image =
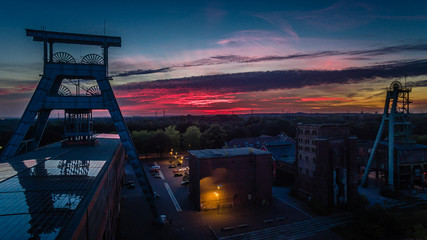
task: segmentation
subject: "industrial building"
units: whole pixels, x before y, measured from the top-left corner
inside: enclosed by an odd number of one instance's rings
[[[0,235],[2,239],[114,239],[117,235],[117,226],[120,207],[121,186],[124,175],[124,167],[125,151],[117,134],[102,134],[95,137],[97,142],[95,146],[88,145],[61,147],[61,143],[55,143],[14,157],[0,163],[0,199],[1,203],[0,212]]]
[[[273,168],[272,154],[268,152],[253,148],[237,148],[233,149],[210,149],[189,151],[190,183],[190,197],[193,201],[199,210],[219,208],[225,206],[245,205],[249,203],[264,204],[269,204],[272,200]]]
[[[357,178],[358,174],[357,163],[357,138],[350,135],[350,129],[347,125],[337,124],[298,124],[297,129],[297,149],[296,172],[296,186],[299,195],[309,200],[317,202],[328,207],[332,207],[342,203],[347,203],[353,201],[357,196]]]
[[[413,189],[415,185],[424,188],[426,185],[425,173],[427,170],[427,146],[425,145],[407,142],[401,142],[399,143],[395,143],[394,148],[394,167],[397,171],[395,173],[395,184],[398,189],[406,189],[408,188]],[[376,157],[376,164],[382,167],[374,169],[379,172],[376,176],[382,181],[386,182],[388,155],[388,141],[380,141]]]
[[[272,154],[274,165],[274,174],[276,182],[282,182],[287,184],[294,183],[295,179],[295,161],[296,147],[296,143],[293,139],[288,136],[279,136],[281,137],[274,141],[268,141],[264,143],[260,149],[270,152]]]
[[[123,178],[123,164],[125,153],[129,162],[133,168],[146,198],[155,221],[162,223],[154,202],[154,194],[140,163],[137,152],[110,84],[111,78],[108,73],[108,52],[110,47],[121,47],[121,37],[83,34],[26,29],[26,35],[43,45],[43,73],[37,86],[17,126],[0,156],[1,166],[0,198],[3,204],[0,209],[1,237],[7,239],[49,239],[53,238],[66,239],[113,239],[116,234],[116,226],[119,209],[121,182]],[[64,110],[64,131],[62,142],[38,149],[50,115],[53,110]],[[109,112],[117,132],[115,136],[94,136],[92,117],[92,109],[105,109]],[[102,56],[94,53],[88,53],[80,59],[74,58],[70,53],[64,52],[71,45],[95,47],[102,51]],[[29,152],[21,155],[24,144]]]
[[[294,183],[295,179],[295,158],[296,144],[295,140],[288,136],[284,134],[279,134],[281,135],[275,136],[262,135],[258,137],[242,138],[235,138],[226,143],[226,147],[235,148],[250,147],[254,147],[271,153],[273,158],[273,162],[274,168],[273,173],[276,182],[282,182],[287,184]]]

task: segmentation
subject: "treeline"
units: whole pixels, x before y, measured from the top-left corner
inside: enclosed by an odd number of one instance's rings
[[[203,132],[201,132],[199,127],[195,126],[190,126],[182,133],[177,130],[175,126],[170,125],[164,129],[158,129],[154,131],[143,130],[137,131],[132,131],[131,133],[135,146],[140,154],[156,153],[160,154],[171,151],[169,150],[174,148],[174,151],[191,150],[205,148],[220,148],[223,146],[226,139],[226,132],[219,124],[212,124],[208,129]]]
[[[374,140],[378,131],[382,115],[378,114],[300,114],[243,115],[216,115],[194,116],[190,115],[169,117],[127,117],[125,120],[140,153],[160,152],[164,151],[169,152],[171,148],[182,150],[205,148],[213,148],[222,147],[225,142],[234,138],[255,137],[262,135],[274,136],[284,132],[294,139],[297,123],[347,123],[351,128],[351,133],[363,140]],[[413,125],[413,137],[418,143],[427,144],[427,114],[411,114],[408,119]],[[40,144],[44,145],[61,140],[64,130],[63,119],[50,119]],[[0,120],[0,146],[5,146],[17,124],[17,119]],[[112,133],[116,132],[113,122],[110,118],[94,118],[94,133]],[[32,127],[26,137],[31,139]]]

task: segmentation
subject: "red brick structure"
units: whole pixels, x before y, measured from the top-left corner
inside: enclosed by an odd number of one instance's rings
[[[350,129],[347,125],[335,124],[298,124],[297,129],[296,180],[296,186],[300,194],[310,200],[316,201],[321,204],[330,207],[335,206],[340,203],[351,203],[357,196],[357,176],[358,171],[357,166],[357,138],[350,136]]]
[[[228,206],[243,205],[248,203],[267,204],[272,201],[273,167],[273,163],[271,154],[265,151],[253,148],[237,148],[235,149],[210,149],[189,151],[190,183],[190,196],[199,210],[208,209],[214,209],[220,206]]]

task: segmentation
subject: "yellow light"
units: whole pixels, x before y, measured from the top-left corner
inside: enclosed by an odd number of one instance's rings
[[[214,194],[217,198],[218,197],[218,193],[216,192],[214,192]]]

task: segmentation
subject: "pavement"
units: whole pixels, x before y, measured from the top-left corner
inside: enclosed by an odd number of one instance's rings
[[[220,208],[220,210],[197,211],[190,200],[188,185],[181,185],[182,177],[174,177],[173,168],[168,168],[169,162],[165,159],[145,159],[142,163],[153,189],[161,197],[155,201],[160,214],[165,214],[170,222],[162,226],[151,224],[152,216],[130,164],[125,166],[127,180],[133,180],[136,185],[134,189],[123,188],[120,227],[121,239],[244,239],[248,238],[246,234],[252,235],[251,239],[287,239],[291,238],[296,239],[340,239],[328,228],[344,223],[346,219],[320,218],[315,217],[300,207],[299,203],[288,195],[289,189],[277,187],[273,188],[273,203],[265,206],[253,206],[226,208]],[[147,171],[151,164],[160,165],[161,177],[154,177]],[[182,166],[187,166],[186,161]]]

